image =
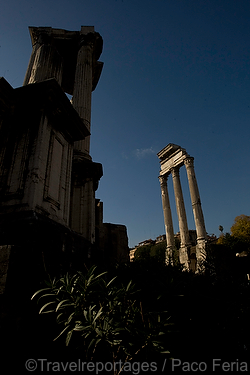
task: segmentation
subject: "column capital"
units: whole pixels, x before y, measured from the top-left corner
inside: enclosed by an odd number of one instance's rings
[[[98,60],[102,52],[103,44],[103,40],[101,36],[98,32],[88,32],[90,33],[80,35],[79,44],[79,49],[84,46],[88,46],[94,50],[94,55],[96,60]]]
[[[194,157],[188,156],[190,157],[186,157],[184,160],[184,163],[186,167],[193,166],[194,164]]]
[[[165,176],[159,176],[158,178],[160,182],[160,185],[164,185],[166,182]]]
[[[160,175],[158,178],[160,182],[161,185],[166,185],[167,183],[168,178],[170,174],[171,173],[167,173],[163,175]]]

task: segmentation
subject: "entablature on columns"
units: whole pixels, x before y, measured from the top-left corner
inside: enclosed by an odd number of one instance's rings
[[[51,27],[29,27],[30,34],[33,48],[33,57],[31,57],[30,64],[24,81],[24,85],[30,84],[30,76],[32,71],[37,68],[34,63],[38,48],[45,45],[51,47],[56,53],[56,60],[61,58],[62,62],[61,69],[62,80],[61,85],[64,91],[72,96],[75,82],[75,73],[77,61],[77,55],[81,46],[86,45],[90,47],[93,54],[92,65],[92,91],[94,91],[99,80],[103,66],[102,62],[98,61],[102,52],[103,42],[101,35],[95,31],[93,26],[82,26],[80,31],[70,31],[62,29],[55,29]],[[50,76],[50,72],[46,72],[43,67],[42,73],[45,78],[41,80],[55,77]]]
[[[185,158],[191,158],[189,154],[187,153],[185,149],[177,145],[170,143],[165,148],[160,151],[157,155],[159,157],[161,166],[160,176],[164,175],[169,174],[175,169],[179,169],[184,163]]]

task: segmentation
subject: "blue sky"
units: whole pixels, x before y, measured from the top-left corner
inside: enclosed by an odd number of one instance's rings
[[[145,239],[152,238],[164,233],[164,225],[160,187],[158,179],[160,165],[156,154],[169,143],[175,143],[186,149],[189,154],[194,157],[195,167],[207,232],[219,235],[218,226],[222,225],[225,231],[229,231],[235,217],[241,214],[250,215],[249,187],[250,183],[249,165],[250,119],[250,2],[246,0],[141,0],[25,0],[9,0],[1,3],[0,22],[0,73],[14,88],[22,85],[31,52],[31,45],[28,26],[48,26],[70,30],[80,30],[81,25],[93,25],[103,38],[104,48],[100,60],[104,62],[104,68],[98,85],[92,96],[91,154],[94,161],[102,163],[104,172],[96,196],[104,202],[104,221],[127,225],[130,248]],[[181,178],[189,228],[195,229],[185,168],[181,168]],[[169,190],[175,232],[179,231],[172,184],[170,179]]]

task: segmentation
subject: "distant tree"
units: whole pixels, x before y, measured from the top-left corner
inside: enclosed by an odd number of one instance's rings
[[[219,225],[219,231],[222,233],[224,229],[223,226]]]
[[[242,215],[235,217],[234,223],[231,228],[231,233],[221,234],[217,242],[217,244],[222,245],[230,249],[235,253],[239,253],[243,251],[247,251],[250,247],[250,216]]]
[[[250,216],[242,215],[235,217],[234,223],[231,228],[231,235],[241,240],[242,241],[247,242],[250,246]]]
[[[151,245],[144,245],[139,247],[138,247],[134,254],[134,258],[135,262],[137,260],[144,260],[149,259],[150,255],[150,253]]]
[[[167,245],[166,240],[158,243],[154,244],[145,245],[138,247],[134,255],[134,261],[154,261],[163,264],[165,263],[165,254]],[[173,254],[172,254],[174,266],[179,264],[178,254],[178,250],[177,245],[173,250]],[[177,238],[176,242],[178,246],[179,245],[180,245]]]
[[[165,261],[165,257],[166,245],[167,247],[166,241],[163,241],[153,245],[150,250],[150,255],[157,258],[160,262],[164,262]]]

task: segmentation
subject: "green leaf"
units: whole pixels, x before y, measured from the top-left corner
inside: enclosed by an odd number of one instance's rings
[[[65,313],[61,313],[57,316],[56,321],[59,325],[60,321],[60,317]]]
[[[94,324],[95,322],[99,317],[102,313],[102,309],[104,308],[101,307],[95,317],[93,321]]]
[[[38,302],[41,298],[51,296],[55,297],[55,294],[53,293],[48,293],[50,294],[45,294],[39,297],[37,301]]]
[[[57,312],[63,304],[65,302],[71,301],[68,299],[66,299],[62,301],[57,305],[56,312]]]
[[[53,313],[56,311],[54,309],[52,310],[43,311],[42,314]]]
[[[66,326],[61,332],[53,341],[57,340],[69,327],[70,326]]]
[[[68,346],[73,332],[73,330],[72,330],[68,332],[66,338],[66,346]]]
[[[79,325],[73,328],[75,329],[72,330],[77,331],[82,331],[87,327],[80,325]]]
[[[50,302],[46,304],[40,309],[39,314],[41,314],[45,308],[49,305],[57,303],[54,301],[52,302]],[[54,311],[56,310],[52,310],[50,311]]]
[[[41,289],[34,293],[32,297],[31,296],[31,300],[39,293],[46,290],[51,290],[51,288],[45,288]]]
[[[106,288],[118,277],[116,276],[111,280],[110,280],[106,286]]]
[[[69,318],[68,316],[67,324],[69,324],[70,323],[72,319],[75,314],[75,310],[72,314],[70,314]],[[63,314],[62,312],[60,315]]]
[[[107,271],[103,272],[95,277],[95,279],[97,279],[106,274],[107,274]]]
[[[131,279],[127,286],[126,291],[127,293],[132,283],[132,281]]]

